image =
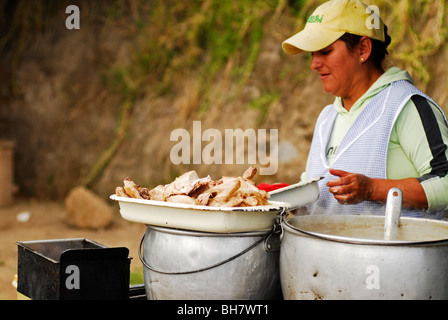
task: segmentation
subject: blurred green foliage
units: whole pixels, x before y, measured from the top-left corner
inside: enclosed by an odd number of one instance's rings
[[[0,53],[12,50],[11,66],[14,68],[27,48],[46,31],[55,28],[55,17],[64,17],[66,6],[73,3],[80,6],[82,11],[102,23],[111,23],[130,16],[132,24],[127,27],[136,29],[136,44],[132,59],[132,63],[126,66],[112,66],[108,71],[107,78],[113,89],[128,97],[135,97],[142,93],[143,84],[150,84],[156,94],[168,93],[178,75],[193,70],[196,76],[200,77],[202,85],[201,92],[206,93],[210,85],[227,63],[232,62],[231,80],[241,85],[250,77],[255,62],[260,51],[260,43],[264,35],[267,22],[272,16],[280,14],[284,20],[297,21],[296,25],[300,27],[315,7],[325,1],[319,0],[265,0],[261,1],[241,0],[237,1],[223,0],[190,0],[186,1],[166,0],[134,0],[88,1],[0,0]],[[446,45],[448,32],[446,21],[448,10],[445,0],[380,0],[370,1],[366,0],[366,4],[374,4],[380,7],[382,16],[389,28],[393,41],[390,47],[391,56],[413,71],[415,76],[424,83],[428,83],[431,75],[423,59]],[[205,96],[201,109],[208,108]]]

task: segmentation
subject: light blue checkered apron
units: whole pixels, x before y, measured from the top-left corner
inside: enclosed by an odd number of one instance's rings
[[[409,82],[404,79],[393,83],[376,95],[359,115],[347,132],[336,152],[332,168],[350,172],[363,174],[372,178],[379,178],[386,179],[387,154],[390,135],[395,122],[403,107],[413,95],[421,95],[435,104],[435,102]],[[348,214],[371,215],[385,215],[385,204],[368,201],[352,205],[341,205],[328,190],[326,183],[337,178],[328,172],[330,166],[326,156],[326,147],[329,140],[337,113],[332,104],[324,108],[317,121],[310,151],[310,155],[307,167],[307,175],[308,179],[325,178],[319,181],[320,197],[316,202],[308,206],[309,214]],[[407,216],[438,219],[442,219],[443,211],[429,213],[418,210],[408,210],[403,208],[401,216]]]

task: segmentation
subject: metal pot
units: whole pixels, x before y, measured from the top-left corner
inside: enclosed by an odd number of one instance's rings
[[[283,232],[280,257],[280,274],[284,299],[448,299],[448,222],[444,221],[402,217],[394,240],[384,240],[384,217],[370,216],[310,215],[312,216],[297,216],[282,222]]]
[[[148,226],[140,246],[140,257],[144,265],[144,277],[147,299],[201,299],[205,300],[252,299],[281,299],[281,289],[279,271],[279,235],[273,230],[269,230],[239,233],[213,233]]]

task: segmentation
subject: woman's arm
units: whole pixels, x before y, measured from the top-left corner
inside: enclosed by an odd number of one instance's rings
[[[433,105],[421,103],[417,106],[410,99],[403,109],[395,124],[391,137],[394,143],[402,148],[406,158],[410,160],[416,171],[416,177],[396,177],[392,179],[380,179],[370,178],[360,174],[330,169],[330,173],[338,177],[328,183],[329,190],[340,203],[351,204],[357,203],[367,200],[381,202],[385,202],[390,188],[396,187],[401,189],[403,193],[403,207],[433,211],[448,208],[448,128],[440,111]],[[393,159],[388,159],[388,172],[393,173],[401,171],[402,163]]]

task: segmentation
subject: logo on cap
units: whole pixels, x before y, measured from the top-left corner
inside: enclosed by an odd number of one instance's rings
[[[323,13],[321,16],[317,15],[313,15],[308,18],[307,23],[322,23],[323,15]]]

